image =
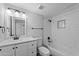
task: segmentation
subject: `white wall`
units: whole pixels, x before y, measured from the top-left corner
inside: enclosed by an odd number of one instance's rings
[[[4,6],[1,2],[0,5],[0,26],[4,26]],[[6,40],[5,39],[4,35],[5,37],[5,33],[2,32],[2,28],[0,28],[0,41]]]
[[[78,8],[74,10],[63,14],[56,17],[51,20],[53,20],[52,25],[52,31],[53,45],[52,43],[53,48],[54,48],[59,51],[65,55],[78,55],[79,57],[79,8]],[[57,21],[62,20],[65,19],[66,21],[66,28],[62,29],[57,29]],[[54,22],[54,23],[53,24],[53,22]]]
[[[26,26],[27,26],[27,30],[26,30],[27,32],[26,33],[27,33],[27,36],[36,36],[36,37],[42,37],[42,30],[33,30],[30,28],[35,27],[35,28],[42,28],[43,27],[43,16],[39,15],[39,14],[35,14],[36,13],[31,12],[24,9],[9,4],[0,4],[1,7],[0,7],[0,24],[2,25],[4,23],[5,27],[7,28],[7,22],[9,22],[6,14],[5,15],[2,15],[2,11],[1,11],[2,9],[1,9],[3,6],[4,5],[4,8],[3,9],[4,9],[3,12],[5,12],[5,11],[9,7],[9,8],[14,8],[14,9],[23,10],[24,12],[26,12],[27,16],[29,17],[27,18],[27,25]],[[3,38],[5,38],[4,40],[9,39],[8,37],[6,38],[6,35],[9,35],[7,34],[7,29],[6,32],[5,32],[6,34],[5,35],[2,35],[1,30],[0,30],[0,41],[3,41]],[[6,18],[4,19],[4,17]],[[2,18],[3,18],[3,19]],[[4,20],[4,21],[3,21]],[[3,22],[3,23],[2,22]],[[5,23],[4,22],[5,22]],[[1,38],[2,37],[2,38]]]
[[[23,9],[19,7],[13,6],[14,5],[5,4],[6,7],[14,8],[17,9],[22,10],[26,12],[27,18],[26,20],[27,22],[26,26],[28,27],[26,27],[27,31],[26,29],[27,33],[26,31],[27,36],[33,36],[38,37],[42,37],[42,30],[38,29],[36,29],[32,30],[32,27],[37,28],[42,28],[43,26],[43,16],[38,14],[36,14],[27,10]]]
[[[42,37],[42,30],[38,29],[32,29],[32,27],[35,28],[43,28],[43,16],[37,15],[38,14],[28,13],[27,24],[28,22],[27,26],[27,30],[28,36],[38,37]]]
[[[49,43],[48,41],[48,37],[50,37],[51,39],[49,40],[52,40],[51,30],[51,22],[48,21],[49,17],[44,17],[44,21],[43,26],[44,26],[43,35],[43,44],[46,45],[51,45],[52,43],[53,42]]]

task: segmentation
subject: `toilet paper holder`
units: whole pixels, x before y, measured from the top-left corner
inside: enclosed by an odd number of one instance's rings
[[[49,43],[52,42],[51,38],[49,37],[47,38]]]

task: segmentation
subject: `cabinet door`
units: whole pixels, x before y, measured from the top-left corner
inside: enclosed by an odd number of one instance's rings
[[[22,43],[24,44],[20,44],[16,45],[16,56],[27,56],[28,54],[27,50],[28,52],[27,47],[27,43]]]
[[[14,56],[14,53],[13,46],[6,46],[8,47],[4,47],[0,48],[0,56]]]
[[[37,52],[37,48],[36,41],[34,41],[27,43],[28,45],[27,44],[28,52],[28,56],[36,56]]]

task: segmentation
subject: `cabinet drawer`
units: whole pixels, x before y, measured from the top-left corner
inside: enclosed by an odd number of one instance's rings
[[[37,50],[37,46],[36,41],[31,42],[29,43],[29,47],[32,51],[36,51]]]
[[[32,41],[34,42],[29,42],[29,43],[31,47],[32,48],[36,48],[37,47],[36,42],[37,41]]]

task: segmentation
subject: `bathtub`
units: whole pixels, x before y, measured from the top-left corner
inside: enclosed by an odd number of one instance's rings
[[[47,47],[50,51],[50,54],[53,56],[65,56],[63,53],[56,49],[48,45]]]

